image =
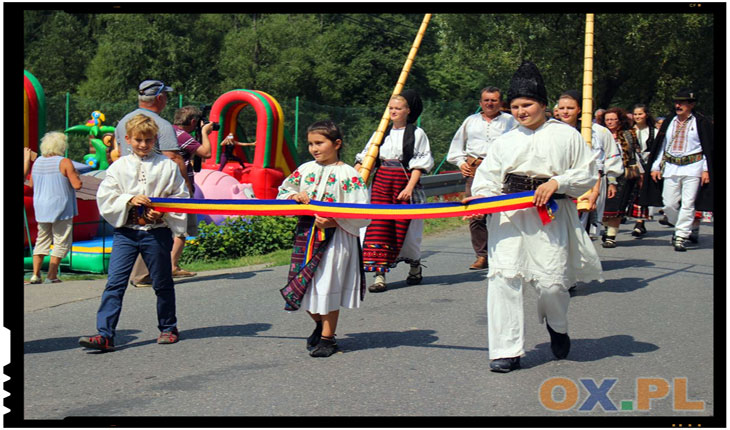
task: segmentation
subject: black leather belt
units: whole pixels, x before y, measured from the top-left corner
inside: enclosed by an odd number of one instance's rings
[[[526,176],[511,174],[507,174],[503,186],[502,191],[506,194],[522,192],[535,190],[536,188],[550,180],[550,178],[531,178]],[[557,199],[566,197],[565,194],[554,193],[551,197]]]

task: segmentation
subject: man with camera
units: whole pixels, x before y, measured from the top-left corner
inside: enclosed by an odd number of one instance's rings
[[[187,173],[185,179],[191,198],[194,198],[195,187],[194,178],[193,157],[211,158],[211,144],[208,134],[214,130],[215,123],[209,122],[203,123],[201,110],[195,106],[186,106],[176,110],[173,122],[180,154],[184,161]],[[197,214],[187,214],[188,221],[186,234],[174,239],[172,251],[172,271],[173,277],[186,277],[195,276],[196,273],[185,270],[178,265],[185,243],[186,236],[197,236],[198,232]],[[198,141],[190,134],[195,131],[199,131],[196,135],[202,142]]]

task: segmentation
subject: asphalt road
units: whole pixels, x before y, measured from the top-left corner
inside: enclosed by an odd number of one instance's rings
[[[648,221],[646,238],[634,239],[629,235],[630,223],[622,226],[617,249],[604,249],[595,241],[602,260],[605,282],[579,285],[568,309],[572,349],[566,360],[553,359],[545,326],[537,322],[534,290],[525,293],[526,350],[521,369],[504,375],[488,371],[486,296],[486,271],[467,271],[473,259],[467,227],[424,239],[424,281],[418,286],[405,285],[406,266],[398,266],[389,278],[389,290],[378,294],[368,293],[360,309],[342,309],[337,334],[342,352],[325,359],[310,358],[304,344],[314,325],[304,312],[287,313],[278,291],[286,281],[287,267],[252,267],[202,272],[196,277],[177,282],[177,312],[182,341],[172,345],[158,345],[153,290],[129,287],[118,327],[117,352],[93,353],[78,346],[79,336],[95,334],[95,315],[105,281],[79,281],[24,287],[23,336],[23,420],[60,420],[67,417],[105,417],[94,424],[121,425],[126,417],[194,416],[199,417],[294,417],[290,425],[336,426],[338,421],[310,418],[319,416],[362,417],[342,425],[369,424],[368,417],[394,417],[379,425],[391,426],[412,425],[408,417],[471,417],[468,426],[494,426],[490,417],[528,418],[542,424],[544,417],[605,419],[606,427],[623,419],[674,417],[686,426],[714,416],[716,391],[724,391],[724,385],[714,387],[715,312],[724,317],[724,303],[713,300],[713,225],[703,223],[700,242],[685,253],[675,252],[669,244],[672,229]],[[553,383],[560,385],[546,398],[543,391]],[[641,403],[654,395],[647,410],[639,410]],[[415,425],[428,426],[440,421],[420,421]],[[240,420],[242,427],[256,421]]]

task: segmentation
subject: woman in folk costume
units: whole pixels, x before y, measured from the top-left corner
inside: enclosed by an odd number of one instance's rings
[[[381,145],[371,189],[371,204],[409,204],[426,203],[419,181],[422,174],[430,171],[434,164],[428,138],[423,130],[414,124],[421,113],[423,108],[419,95],[413,90],[406,90],[402,94],[391,97],[388,106],[392,123],[387,129]],[[406,282],[410,285],[420,284],[422,277],[422,271],[420,246],[423,230],[423,220],[419,219],[407,220],[373,220],[366,232],[363,247],[364,271],[376,273],[375,282],[368,288],[372,292],[381,292],[386,290],[385,274],[401,260],[410,264],[410,270]],[[360,166],[372,143],[372,136],[363,151],[356,156],[355,168],[359,171]]]
[[[657,131],[655,127],[655,121],[645,104],[636,104],[633,108],[634,131],[641,149],[639,154],[640,162],[641,177],[637,182],[639,193],[637,193],[631,211],[631,216],[637,219],[632,232],[632,236],[637,237],[643,236],[647,231],[645,227],[645,220],[649,218],[653,211],[648,206],[639,204],[639,194],[642,187],[644,175],[650,175],[649,170],[651,166],[648,166],[647,161],[654,144],[654,138]]]
[[[612,182],[623,173],[623,166],[621,160],[621,153],[609,130],[603,126],[593,123],[591,127],[591,148],[596,157],[596,165],[600,179],[594,186],[587,198],[591,208],[580,215],[581,224],[587,229],[590,236],[598,236],[602,230],[601,224],[608,190],[606,178],[610,178]],[[581,97],[577,90],[568,90],[560,95],[558,103],[559,107],[559,119],[579,131],[581,126],[579,118],[581,111],[580,103]],[[616,192],[611,187],[611,193]],[[607,197],[613,197],[612,193]]]
[[[608,128],[620,149],[624,170],[624,174],[618,177],[614,184],[609,178],[609,186],[616,189],[615,194],[607,199],[603,219],[607,229],[602,238],[604,248],[616,248],[616,236],[619,230],[622,217],[626,215],[628,210],[636,199],[639,191],[638,181],[640,177],[640,147],[634,131],[631,127],[629,119],[624,110],[614,106],[605,112],[601,124]]]
[[[335,336],[340,307],[358,308],[365,292],[365,285],[359,236],[360,229],[368,225],[371,220],[301,216],[295,230],[295,236],[288,282],[281,292],[286,302],[285,310],[306,309],[317,326],[307,340],[307,346],[312,357],[327,357],[338,351]],[[342,146],[342,135],[338,127],[331,121],[319,121],[308,127],[308,149],[314,160],[303,164],[285,180],[279,188],[277,199],[291,199],[306,205],[311,200],[341,203],[368,203],[367,189],[359,173],[339,159],[339,152]]]
[[[523,292],[525,288],[534,288],[538,294],[537,311],[540,323],[545,321],[551,340],[551,348],[556,359],[567,357],[570,347],[567,318],[569,287],[577,281],[601,280],[601,265],[593,244],[580,223],[574,199],[592,188],[598,179],[595,156],[577,131],[554,119],[546,119],[544,114],[547,96],[542,77],[534,63],[525,60],[513,76],[508,93],[508,103],[520,126],[498,137],[484,160],[476,172],[472,190],[474,196],[464,200],[535,190],[533,202],[536,206],[546,205],[552,197],[557,205],[553,220],[544,226],[536,209],[524,209],[491,214],[487,218],[489,262],[487,304],[490,371],[507,372],[520,368],[520,357],[525,354]]]

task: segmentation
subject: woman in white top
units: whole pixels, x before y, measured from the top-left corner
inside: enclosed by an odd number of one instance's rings
[[[417,93],[412,90],[406,90],[402,94],[393,96],[388,104],[392,125],[387,129],[378,153],[378,166],[373,178],[371,190],[371,204],[401,204],[424,203],[424,197],[419,182],[421,175],[430,171],[434,164],[428,139],[424,131],[414,124],[422,110],[422,103]],[[365,272],[376,272],[375,280],[368,290],[372,292],[381,292],[386,290],[385,274],[400,261],[406,261],[411,267],[406,282],[410,285],[420,284],[422,277],[422,271],[420,261],[420,245],[423,229],[423,220],[409,220],[373,220],[366,232],[363,244],[363,263]],[[355,169],[359,171],[362,161],[370,148],[372,136],[363,151],[356,156]]]
[[[596,164],[599,174],[599,179],[585,199],[590,203],[589,210],[581,214],[580,218],[583,225],[591,235],[598,235],[602,230],[602,219],[607,195],[612,198],[615,191],[615,187],[608,187],[608,182],[615,183],[617,178],[623,174],[623,166],[621,162],[620,151],[608,129],[598,124],[591,123],[591,148],[596,158]],[[581,112],[580,102],[581,98],[577,90],[567,90],[559,96],[559,119],[580,132],[580,126],[579,116]]]

